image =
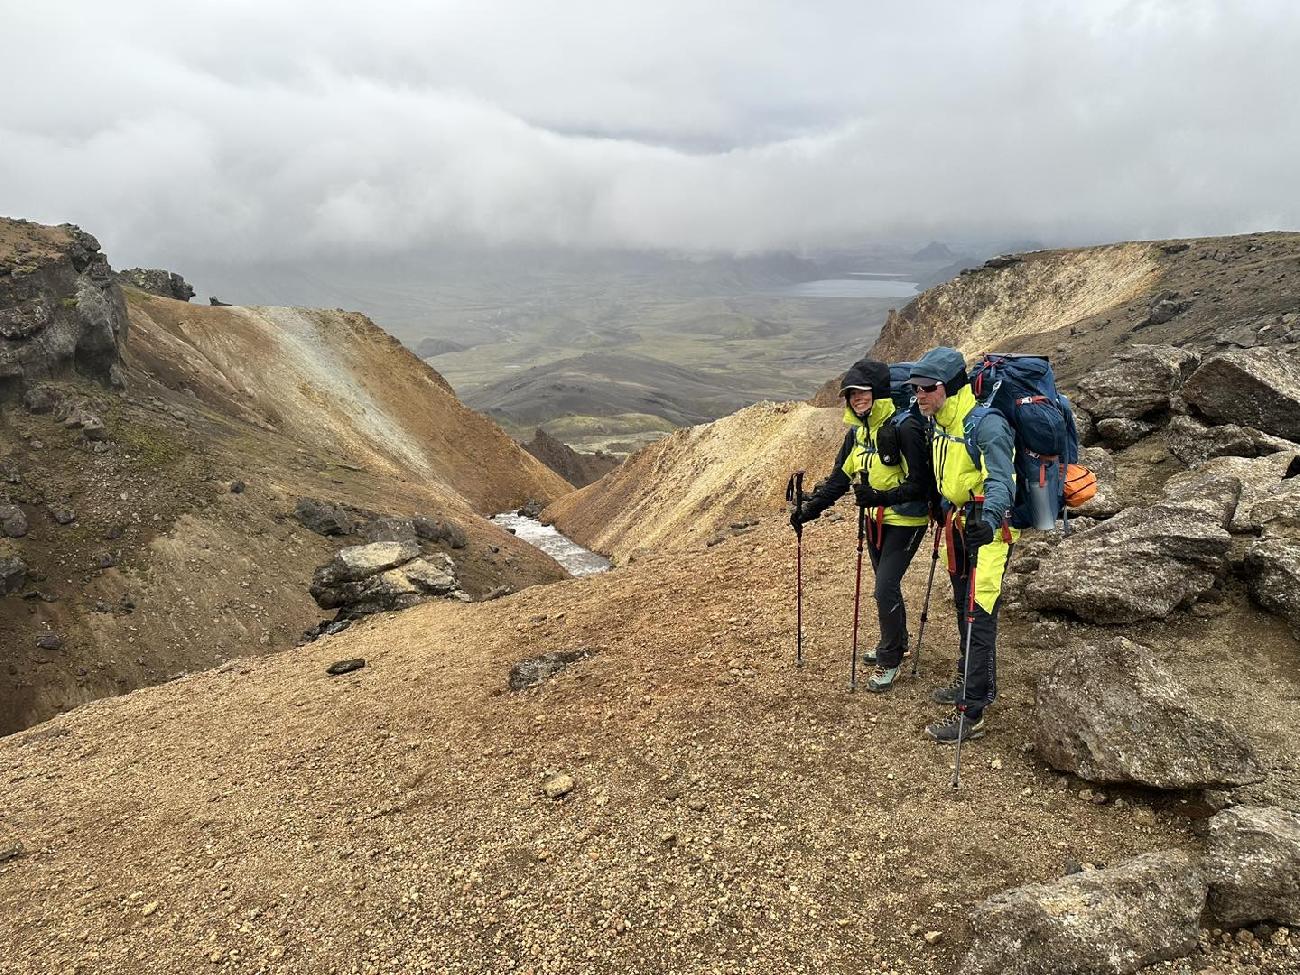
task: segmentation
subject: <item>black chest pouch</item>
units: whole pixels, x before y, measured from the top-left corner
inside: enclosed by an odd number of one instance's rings
[[[886,421],[879,429],[876,436],[876,451],[882,463],[888,466],[897,466],[901,461],[900,439],[898,426],[894,422]]]

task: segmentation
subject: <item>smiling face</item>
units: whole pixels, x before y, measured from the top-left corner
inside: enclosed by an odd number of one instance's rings
[[[926,417],[932,417],[940,410],[947,398],[946,390],[943,383],[930,379],[917,377],[910,381],[917,398],[918,407]]]
[[[873,406],[874,398],[871,390],[849,389],[847,397],[848,405],[853,412],[860,416],[867,414]]]

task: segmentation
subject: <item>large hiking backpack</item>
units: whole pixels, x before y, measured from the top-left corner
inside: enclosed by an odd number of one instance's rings
[[[883,462],[892,466],[900,462],[901,457],[899,428],[910,415],[920,416],[919,408],[916,402],[913,388],[908,383],[913,362],[901,362],[889,364],[890,378],[890,396],[895,405],[895,411],[877,434],[877,449]]]
[[[902,412],[907,410],[914,402],[914,391],[909,384],[910,374],[914,362],[899,362],[889,364],[890,380],[890,395],[898,411]]]
[[[1079,440],[1069,399],[1057,391],[1053,373],[1047,357],[993,353],[983,355],[969,373],[969,382],[979,404],[966,418],[964,433],[967,449],[976,465],[981,463],[975,437],[980,422],[994,410],[1005,419],[1014,434],[1016,489],[1010,520],[1012,527],[1051,529],[1064,512],[1066,467],[1078,462]]]

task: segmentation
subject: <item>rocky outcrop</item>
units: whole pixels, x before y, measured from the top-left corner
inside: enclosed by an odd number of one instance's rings
[[[1244,568],[1249,580],[1249,594],[1260,606],[1286,620],[1295,634],[1300,640],[1300,538],[1276,535],[1261,538],[1252,544],[1246,554]]]
[[[120,355],[127,335],[127,312],[122,294],[96,239],[73,225],[51,227],[0,218],[0,389],[20,387],[31,380],[65,375],[75,370],[105,383],[121,383]]]
[[[1229,424],[1209,426],[1190,416],[1180,415],[1172,417],[1165,432],[1166,442],[1171,453],[1190,468],[1219,456],[1255,457],[1297,448],[1296,444],[1252,428]]]
[[[27,566],[20,558],[6,556],[0,556],[0,595],[5,595],[22,588],[27,578]]]
[[[1162,618],[1177,607],[1189,604],[1210,590],[1226,571],[1231,537],[1226,529],[1235,512],[1242,485],[1237,478],[1226,475],[1187,485],[1184,493],[1149,507],[1128,509],[1089,531],[1073,534],[1062,540],[1052,558],[1039,568],[1026,589],[1027,603],[1035,609],[1065,611],[1093,623],[1125,623]]]
[[[1109,364],[1081,378],[1078,383],[1079,393],[1074,400],[1098,421],[1112,418],[1137,420],[1167,413],[1179,399],[1181,388],[1199,362],[1199,356],[1186,350],[1166,345],[1136,345],[1114,356]]]
[[[1206,359],[1186,383],[1184,393],[1188,403],[1201,415],[1219,424],[1229,423],[1252,428],[1293,441],[1300,441],[1300,347],[1290,345],[1279,347],[1263,347],[1222,352]]]
[[[1206,858],[1207,875],[1210,885],[1209,908],[1216,922],[1226,927],[1237,927],[1261,921],[1271,921],[1291,925],[1300,924],[1300,814],[1276,807],[1237,806],[1224,810],[1210,820]]]
[[[469,543],[464,530],[452,520],[434,519],[426,516],[398,517],[380,514],[364,508],[306,497],[298,499],[293,515],[299,523],[313,532],[327,537],[358,536],[370,542],[411,540],[443,544],[455,549],[463,548]]]
[[[1118,513],[1125,505],[1120,493],[1115,462],[1111,454],[1102,447],[1081,447],[1079,462],[1090,470],[1096,476],[1098,488],[1096,494],[1084,504],[1070,512],[1071,517],[1109,518]]]
[[[458,587],[455,565],[447,555],[422,556],[419,545],[413,540],[379,542],[344,548],[327,564],[315,570],[310,593],[322,609],[339,609],[338,620],[353,619],[370,614],[408,608],[431,598],[448,596],[469,599]]]
[[[1157,962],[1185,956],[1197,948],[1198,922],[1206,897],[1207,885],[1203,872],[1186,852],[1173,850],[1142,855],[1116,868],[1080,872],[1051,883],[1029,885],[997,894],[977,906],[971,916],[976,939],[960,969],[964,975],[1099,975],[1105,973],[1130,973]]]
[[[195,296],[195,291],[180,274],[161,269],[132,268],[117,272],[117,278],[119,282],[158,296],[187,302]]]
[[[613,455],[598,451],[594,454],[580,454],[539,427],[535,431],[533,440],[523,445],[528,452],[576,487],[582,487],[599,479],[619,465],[620,461]]]
[[[1188,692],[1175,676],[1155,661],[1148,649],[1121,637],[1102,644],[1082,644],[1067,652],[1038,684],[1036,702],[1036,752],[1053,767],[1093,782],[1134,784],[1163,789],[1220,788],[1258,782],[1263,776],[1251,745],[1242,736],[1221,721],[1201,715],[1191,706]]]

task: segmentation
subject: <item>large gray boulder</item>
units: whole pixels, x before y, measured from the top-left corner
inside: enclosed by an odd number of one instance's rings
[[[1171,453],[1190,468],[1219,456],[1234,456],[1252,458],[1279,452],[1297,450],[1297,444],[1252,428],[1230,424],[1208,426],[1189,416],[1174,416],[1165,431],[1166,442]]]
[[[315,571],[314,582],[330,584],[360,580],[411,561],[420,555],[419,545],[413,539],[398,541],[385,541],[343,548],[337,552],[331,562]]]
[[[54,227],[0,218],[0,329],[0,391],[35,380],[79,372],[105,383],[122,384],[120,361],[127,334],[127,311],[123,296],[96,239],[73,225]]]
[[[1035,735],[1037,753],[1054,768],[1073,773],[1089,781],[1105,783],[1132,783],[1160,789],[1235,788],[1264,778],[1250,742],[1223,722],[1196,712],[1184,684],[1152,658],[1150,650],[1121,637],[1098,644],[1082,643],[1063,655],[1039,683],[1036,696]]]
[[[1170,410],[1172,400],[1200,361],[1196,353],[1166,345],[1135,345],[1117,354],[1110,363],[1088,374],[1079,380],[1076,401],[1098,421],[1114,418],[1136,420],[1162,414]]]
[[[1217,923],[1226,927],[1237,927],[1261,921],[1272,921],[1289,925],[1300,925],[1300,814],[1276,807],[1235,806],[1222,811],[1210,820],[1206,859],[1207,876],[1210,884],[1209,907]]]
[[[394,542],[380,542],[341,549],[330,563],[316,570],[310,590],[312,596],[322,608],[339,610],[339,619],[351,619],[375,613],[408,608],[435,597],[467,598],[459,589],[454,562],[444,554],[421,558],[418,542],[410,539]]]
[[[1196,491],[1143,508],[1131,508],[1087,531],[1070,535],[1061,541],[1050,560],[1045,560],[1026,587],[1026,600],[1033,609],[1067,612],[1093,623],[1124,623],[1163,618],[1176,608],[1191,603],[1210,590],[1225,571],[1232,538],[1225,529],[1235,512],[1241,486],[1236,478],[1224,476],[1196,485]]]
[[[1293,441],[1300,441],[1300,348],[1274,346],[1222,352],[1206,359],[1185,384],[1184,392],[1187,402],[1204,416],[1217,423],[1229,423],[1252,428]]]
[[[1100,975],[1104,973],[1130,973],[1157,962],[1186,956],[1198,947],[1198,921],[1206,900],[1207,885],[1203,871],[1191,856],[1179,849],[1146,854],[1115,868],[1077,873],[1050,883],[1034,884],[999,893],[978,905],[971,916],[975,940],[960,969],[963,975]]]
[[[1266,536],[1255,541],[1247,551],[1244,566],[1251,598],[1263,608],[1285,619],[1300,640],[1300,538],[1279,534]]]
[[[1297,455],[1294,449],[1253,458],[1222,456],[1199,464],[1191,470],[1174,475],[1165,483],[1164,492],[1169,498],[1194,497],[1209,484],[1224,478],[1235,479],[1241,486],[1239,500],[1227,528],[1234,533],[1259,533],[1269,526],[1290,526],[1300,528],[1300,477],[1286,477]]]
[[[1105,448],[1095,447],[1081,447],[1080,452],[1079,463],[1088,468],[1096,476],[1098,486],[1097,493],[1086,503],[1070,512],[1071,517],[1109,518],[1118,513],[1125,506],[1119,491],[1117,468],[1114,458]]]

